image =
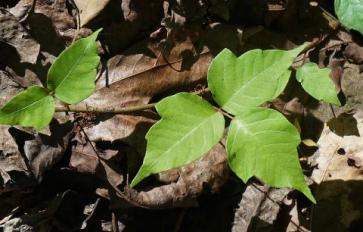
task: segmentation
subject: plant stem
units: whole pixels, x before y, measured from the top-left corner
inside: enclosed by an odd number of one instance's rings
[[[154,108],[157,103],[149,103],[151,104],[137,105],[139,106],[121,107],[104,107],[100,108],[89,106],[81,106],[69,105],[57,106],[55,110],[57,112],[65,112],[86,113],[106,113],[119,114],[123,114],[141,111]],[[211,91],[207,88],[203,88],[203,89],[192,92],[191,93],[196,95],[200,95],[205,94],[205,93]]]
[[[135,106],[125,107],[108,107],[102,108],[83,106],[75,106],[71,105],[65,106],[60,106],[56,107],[55,111],[58,112],[67,112],[88,113],[110,113],[117,114],[130,113],[154,108],[156,104],[157,103],[150,103],[152,104],[147,104]]]

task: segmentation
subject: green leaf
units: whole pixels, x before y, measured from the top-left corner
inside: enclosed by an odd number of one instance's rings
[[[316,202],[304,180],[297,153],[297,147],[300,142],[300,136],[296,129],[283,115],[276,111],[271,109],[253,107],[251,108],[245,108],[242,112],[232,120],[227,139],[227,149],[229,165],[234,172],[245,182],[253,176],[258,177],[267,184],[274,187],[292,187],[304,193],[311,201]]]
[[[303,45],[295,49],[289,51],[275,50],[267,50],[263,51],[259,49],[249,51],[237,58],[230,50],[225,49],[214,58],[209,68],[208,75],[208,85],[216,102],[225,110],[230,113],[236,115],[240,110],[240,106],[258,106],[267,101],[272,100],[282,93],[286,86],[291,74],[290,67],[297,55],[307,46]]]
[[[48,90],[37,86],[33,86],[15,96],[0,109],[0,124],[13,125],[20,125],[26,127],[33,127],[37,129],[41,129],[47,126],[50,122],[52,118],[55,111],[55,106],[53,97],[49,95]]]
[[[363,33],[363,0],[335,0],[335,11],[337,15],[339,20],[343,25],[349,29],[353,29],[359,31],[362,35]]]
[[[48,72],[48,89],[55,92],[55,96],[65,103],[72,104],[78,103],[91,95],[95,90],[95,83],[97,71],[97,67],[99,64],[100,58],[97,53],[96,43],[96,39],[101,29],[86,38],[82,38],[63,51],[51,66]]]
[[[334,82],[330,78],[331,69],[326,68],[320,69],[317,64],[309,62],[305,64],[297,70],[296,79],[301,83],[304,90],[317,100],[321,100],[330,103],[340,106],[341,105],[336,93],[335,86]]]
[[[222,114],[214,109],[209,103],[198,96],[187,93],[181,93],[165,98],[155,106],[162,119],[153,126],[146,135],[147,143],[147,149],[143,164],[130,186],[134,186],[147,176],[171,169],[179,167],[189,163],[199,158],[209,151],[222,138],[224,130],[224,118]]]

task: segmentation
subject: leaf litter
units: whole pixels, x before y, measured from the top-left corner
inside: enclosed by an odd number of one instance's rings
[[[31,231],[49,231],[55,228],[61,231],[74,231],[92,229],[99,231],[159,231],[163,229],[180,231],[361,231],[362,225],[361,208],[361,144],[362,74],[362,38],[343,29],[331,33],[330,25],[317,8],[304,2],[258,1],[252,4],[247,1],[146,1],[107,1],[94,5],[94,1],[70,3],[64,0],[20,0],[15,4],[1,3],[1,18],[3,23],[0,46],[1,53],[7,56],[0,58],[0,105],[28,86],[45,82],[44,75],[56,56],[76,39],[87,36],[100,27],[105,27],[100,36],[101,65],[95,94],[77,106],[87,107],[118,106],[132,106],[156,102],[164,97],[180,91],[197,92],[205,88],[208,66],[215,55],[223,48],[228,48],[238,55],[253,48],[268,48],[291,49],[303,42],[333,33],[314,50],[305,55],[305,59],[319,63],[320,68],[332,67],[332,79],[343,97],[342,108],[319,103],[310,97],[294,83],[290,83],[280,98],[271,102],[270,106],[288,114],[297,116],[303,139],[310,139],[318,144],[318,148],[300,147],[301,161],[319,203],[314,207],[300,194],[290,189],[275,189],[264,186],[257,180],[252,180],[245,185],[238,181],[227,167],[223,144],[218,144],[204,157],[184,167],[164,172],[149,178],[134,190],[129,189],[129,183],[141,164],[146,142],[144,137],[149,127],[159,119],[154,110],[126,115],[98,115],[79,113],[58,113],[48,129],[38,132],[27,128],[0,126],[0,193],[3,197],[0,203],[1,227],[5,232],[25,228]],[[330,1],[318,1],[324,9],[332,10]],[[204,97],[211,99],[207,90],[202,92]]]

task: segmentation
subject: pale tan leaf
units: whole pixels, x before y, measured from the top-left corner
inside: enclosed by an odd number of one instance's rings
[[[80,25],[81,27],[85,25],[98,15],[105,7],[110,1],[111,0],[74,0],[75,3],[79,11],[80,17]]]

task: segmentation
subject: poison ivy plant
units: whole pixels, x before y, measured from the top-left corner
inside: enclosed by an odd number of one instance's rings
[[[219,142],[223,135],[224,129],[224,118],[222,114],[214,109],[209,103],[198,96],[187,93],[180,93],[164,99],[156,105],[156,109],[161,116],[161,120],[152,127],[146,135],[147,142],[147,150],[143,164],[130,186],[133,186],[149,175],[181,166],[191,162],[199,158],[207,152],[216,144]]]
[[[77,103],[83,100],[93,93],[95,88],[96,70],[100,59],[97,54],[96,43],[96,39],[101,29],[88,37],[79,40],[63,51],[49,69],[48,76],[48,89],[36,86],[31,87],[14,97],[0,109],[0,124],[17,125],[39,129],[46,127],[50,122],[55,112],[54,95],[62,101],[66,103]]]
[[[339,20],[343,25],[349,29],[353,29],[359,31],[362,35],[363,33],[363,0],[335,0],[335,11],[337,15]]]
[[[273,187],[289,187],[297,189],[306,195],[311,201],[316,202],[304,179],[297,153],[297,147],[301,141],[297,129],[281,114],[275,110],[258,107],[263,103],[273,99],[282,93],[291,75],[291,66],[295,58],[307,46],[304,45],[290,51],[272,50],[263,51],[258,49],[250,51],[237,58],[231,51],[225,49],[214,59],[209,68],[208,75],[208,86],[212,93],[214,99],[226,112],[236,115],[231,122],[227,138],[227,145],[228,161],[231,168],[244,182],[254,175]],[[223,134],[223,120],[222,115],[206,102],[190,94],[182,93],[163,99],[156,107],[161,117],[161,121],[151,128],[147,135],[147,149],[143,164],[131,184],[133,187],[144,178],[154,173],[178,167],[187,164],[203,155],[217,143]]]
[[[318,100],[320,100],[340,106],[340,102],[337,96],[335,89],[335,85],[330,78],[331,70],[327,68],[320,69],[317,64],[309,62],[305,64],[297,70],[296,77],[301,84],[305,91],[313,97]]]
[[[227,138],[228,161],[231,168],[244,182],[254,175],[273,187],[292,187],[304,193],[311,201],[315,200],[304,180],[296,150],[300,140],[298,130],[281,114],[275,110],[259,107],[262,103],[272,100],[283,92],[291,75],[291,66],[296,56],[304,50],[307,45],[303,45],[291,51],[254,49],[237,58],[231,51],[225,49],[212,61],[208,73],[208,84],[214,99],[222,109],[235,116],[231,122]],[[151,128],[146,136],[147,142],[147,149],[143,164],[130,185],[134,186],[147,177],[153,174],[185,165],[201,157],[220,141],[224,134],[225,122],[221,109],[215,107],[198,96],[187,93],[179,93],[162,100],[156,104],[156,109],[162,119]],[[62,101],[71,104],[80,102],[92,94],[95,88],[96,69],[99,63],[96,46],[96,39],[100,29],[88,37],[81,39],[62,52],[48,72],[48,89],[34,86],[17,95],[0,109],[0,124],[30,126],[39,129],[48,125],[52,118],[55,110],[53,95]],[[329,70],[318,68],[316,64],[307,63],[297,71],[297,78],[306,90],[315,98],[339,105],[333,84],[329,78]],[[314,87],[319,85],[319,91]]]

